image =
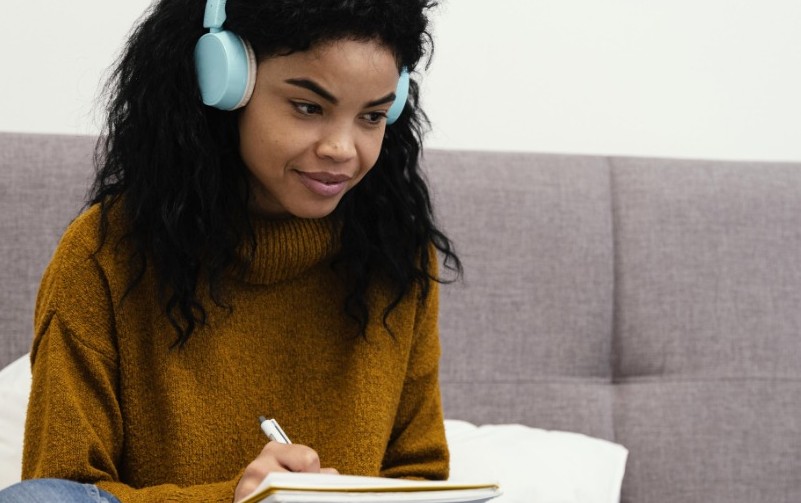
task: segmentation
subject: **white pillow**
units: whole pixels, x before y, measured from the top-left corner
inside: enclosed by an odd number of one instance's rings
[[[22,447],[26,411],[31,384],[31,376],[29,355],[25,355],[1,370],[0,371],[0,424],[0,490],[19,481],[21,476],[21,469]]]
[[[618,503],[628,452],[626,448],[618,444],[576,433],[543,430],[515,424],[477,426],[461,420],[446,420],[445,425],[451,456],[451,479],[496,480],[504,493],[491,503]]]

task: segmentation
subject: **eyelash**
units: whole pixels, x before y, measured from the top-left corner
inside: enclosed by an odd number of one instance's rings
[[[292,106],[302,115],[306,116],[319,114],[322,112],[322,108],[318,105],[310,103],[291,101]],[[315,111],[313,112],[307,109],[314,109]]]
[[[296,101],[291,101],[292,105],[298,113],[304,116],[320,115],[322,112],[322,108],[318,105],[311,103]],[[361,115],[369,125],[379,125],[386,117],[386,113],[382,111],[376,111],[372,112],[368,112]]]
[[[370,112],[363,114],[363,118],[364,117],[374,116],[374,118],[367,119],[367,122],[372,125],[379,125],[382,121],[386,119],[386,113],[377,111],[375,112]]]

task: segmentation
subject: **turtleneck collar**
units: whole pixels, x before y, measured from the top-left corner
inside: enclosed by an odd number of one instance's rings
[[[293,218],[272,220],[252,215],[252,222],[256,243],[256,248],[250,268],[244,278],[248,283],[267,285],[283,281],[295,277],[314,266],[332,257],[339,249],[338,224],[333,216],[320,219],[311,219]]]

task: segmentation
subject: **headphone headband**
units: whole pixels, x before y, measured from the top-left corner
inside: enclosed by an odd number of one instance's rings
[[[205,9],[203,26],[206,28],[215,29],[221,29],[226,19],[226,15],[225,8],[226,0],[208,0]]]

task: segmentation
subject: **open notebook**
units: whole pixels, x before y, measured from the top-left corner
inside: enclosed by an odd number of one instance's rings
[[[352,502],[375,503],[482,503],[502,494],[496,483],[466,483],[447,481],[417,481],[374,477],[286,472],[274,473],[269,474],[251,495],[240,503],[348,503]]]

